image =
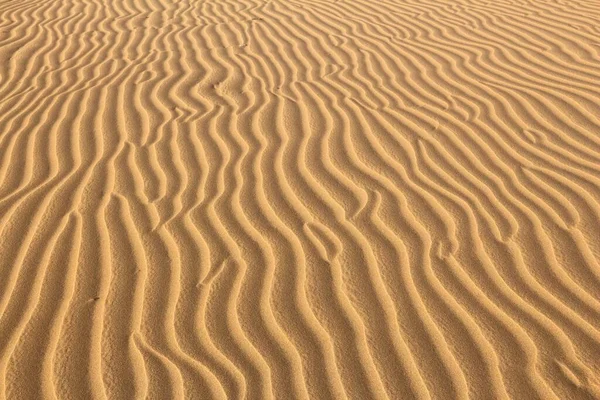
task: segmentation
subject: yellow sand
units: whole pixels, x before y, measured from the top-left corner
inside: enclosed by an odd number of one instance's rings
[[[0,398],[13,399],[412,399],[600,399],[600,1],[591,0],[0,0]]]

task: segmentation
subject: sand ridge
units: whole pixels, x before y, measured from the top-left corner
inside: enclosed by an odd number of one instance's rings
[[[447,0],[202,0],[0,0],[0,398],[15,399],[412,399],[600,399],[600,4],[590,0]]]

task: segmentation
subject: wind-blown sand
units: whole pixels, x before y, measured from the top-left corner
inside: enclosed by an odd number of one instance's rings
[[[600,399],[600,4],[595,0],[405,0],[0,0],[0,397],[10,399],[412,399]]]

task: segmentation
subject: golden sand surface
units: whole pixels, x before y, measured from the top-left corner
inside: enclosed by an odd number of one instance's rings
[[[600,1],[591,0],[0,0],[0,398],[7,399],[423,399],[600,399]]]

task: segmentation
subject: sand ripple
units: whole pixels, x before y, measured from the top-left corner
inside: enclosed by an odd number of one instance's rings
[[[591,0],[451,0],[217,0],[0,0],[0,398],[15,399],[242,399],[600,399],[600,4]]]

